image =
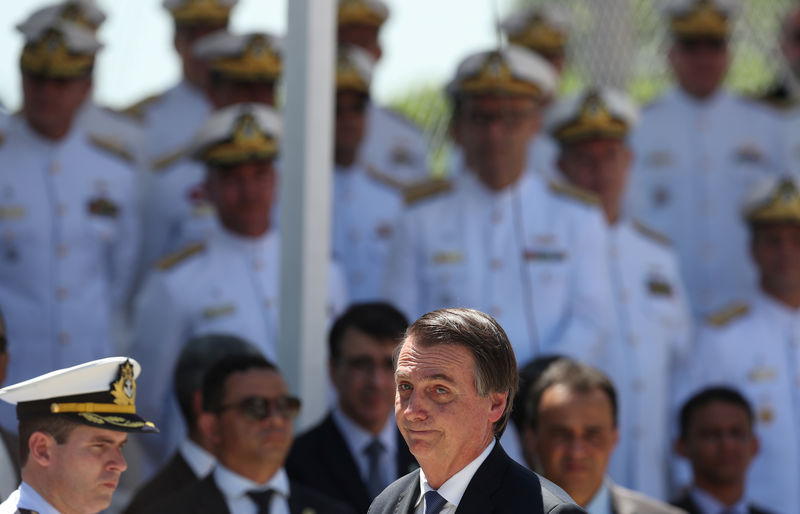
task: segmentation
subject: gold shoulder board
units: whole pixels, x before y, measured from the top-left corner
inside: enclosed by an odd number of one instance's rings
[[[145,120],[145,112],[148,107],[159,100],[164,95],[160,94],[149,96],[137,102],[130,106],[119,111],[119,113],[137,120],[141,122]]]
[[[167,255],[160,259],[156,264],[157,269],[164,271],[172,268],[183,261],[194,255],[198,254],[205,250],[205,243],[193,243],[173,253]]]
[[[665,235],[649,227],[638,220],[634,220],[632,224],[635,229],[642,235],[652,240],[665,246],[672,247],[672,241]]]
[[[741,302],[736,302],[713,313],[707,317],[707,320],[710,325],[717,327],[722,327],[727,325],[731,322],[747,314],[750,310],[749,305]]]
[[[402,190],[406,186],[403,182],[387,174],[370,164],[366,165],[366,172],[369,177],[377,181],[394,189]]]
[[[135,163],[135,156],[122,144],[118,140],[90,134],[89,139],[92,145],[108,152],[124,160],[129,163]]]
[[[158,157],[151,162],[151,170],[157,172],[163,171],[164,170],[184,157],[189,153],[187,148],[179,148],[178,150],[172,151],[160,157]]]
[[[549,189],[555,194],[572,198],[586,204],[598,206],[601,203],[599,197],[592,193],[584,189],[573,186],[559,181],[551,180],[549,183]]]
[[[453,186],[452,182],[448,179],[434,178],[432,179],[425,179],[411,184],[404,187],[403,192],[405,204],[410,205],[420,201],[452,190]]]

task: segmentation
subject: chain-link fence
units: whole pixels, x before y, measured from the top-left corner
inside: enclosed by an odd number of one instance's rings
[[[640,103],[647,103],[669,86],[671,80],[666,57],[669,45],[667,25],[660,9],[665,0],[519,0],[518,7],[556,2],[572,14],[567,64],[560,88],[562,94],[574,92],[591,83],[611,85],[625,89]],[[727,81],[729,88],[744,94],[757,94],[764,90],[784,64],[777,46],[782,17],[797,0],[743,0],[734,28],[731,44],[733,58]],[[430,171],[437,175],[446,173],[450,153],[447,141],[447,128],[449,121],[449,105],[440,86],[424,86],[395,99],[393,105],[423,127],[431,143]],[[487,24],[493,24],[495,20],[487,20]]]

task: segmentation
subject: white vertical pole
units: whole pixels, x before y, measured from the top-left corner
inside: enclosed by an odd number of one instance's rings
[[[321,418],[328,405],[327,378],[327,330],[328,269],[330,258],[330,228],[332,164],[333,82],[335,47],[335,0],[289,0],[285,69],[286,99],[284,114],[283,158],[280,176],[281,234],[280,338],[278,348],[280,366],[292,392],[302,398],[303,406],[296,430],[306,428]]]

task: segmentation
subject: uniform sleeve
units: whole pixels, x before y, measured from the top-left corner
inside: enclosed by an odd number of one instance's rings
[[[421,301],[420,281],[418,275],[421,269],[417,238],[418,234],[414,229],[413,216],[407,211],[400,216],[389,245],[389,254],[383,280],[384,299],[403,312],[409,320],[416,320],[422,313],[423,307]],[[418,232],[421,227],[417,227]]]
[[[609,271],[607,229],[599,211],[592,209],[584,219],[576,222],[577,230],[572,251],[574,258],[568,311],[560,328],[541,343],[542,353],[568,355],[588,362],[599,363],[610,353],[609,348],[616,329],[616,321],[610,275]]]

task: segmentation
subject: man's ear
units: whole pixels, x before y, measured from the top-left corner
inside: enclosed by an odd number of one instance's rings
[[[493,423],[499,420],[502,416],[506,408],[508,396],[508,392],[490,392],[488,396],[491,402],[490,409],[490,421]]]
[[[52,466],[55,459],[54,448],[58,444],[51,435],[40,431],[36,431],[28,438],[28,446],[29,452],[28,461],[33,461],[41,467],[46,468]]]

